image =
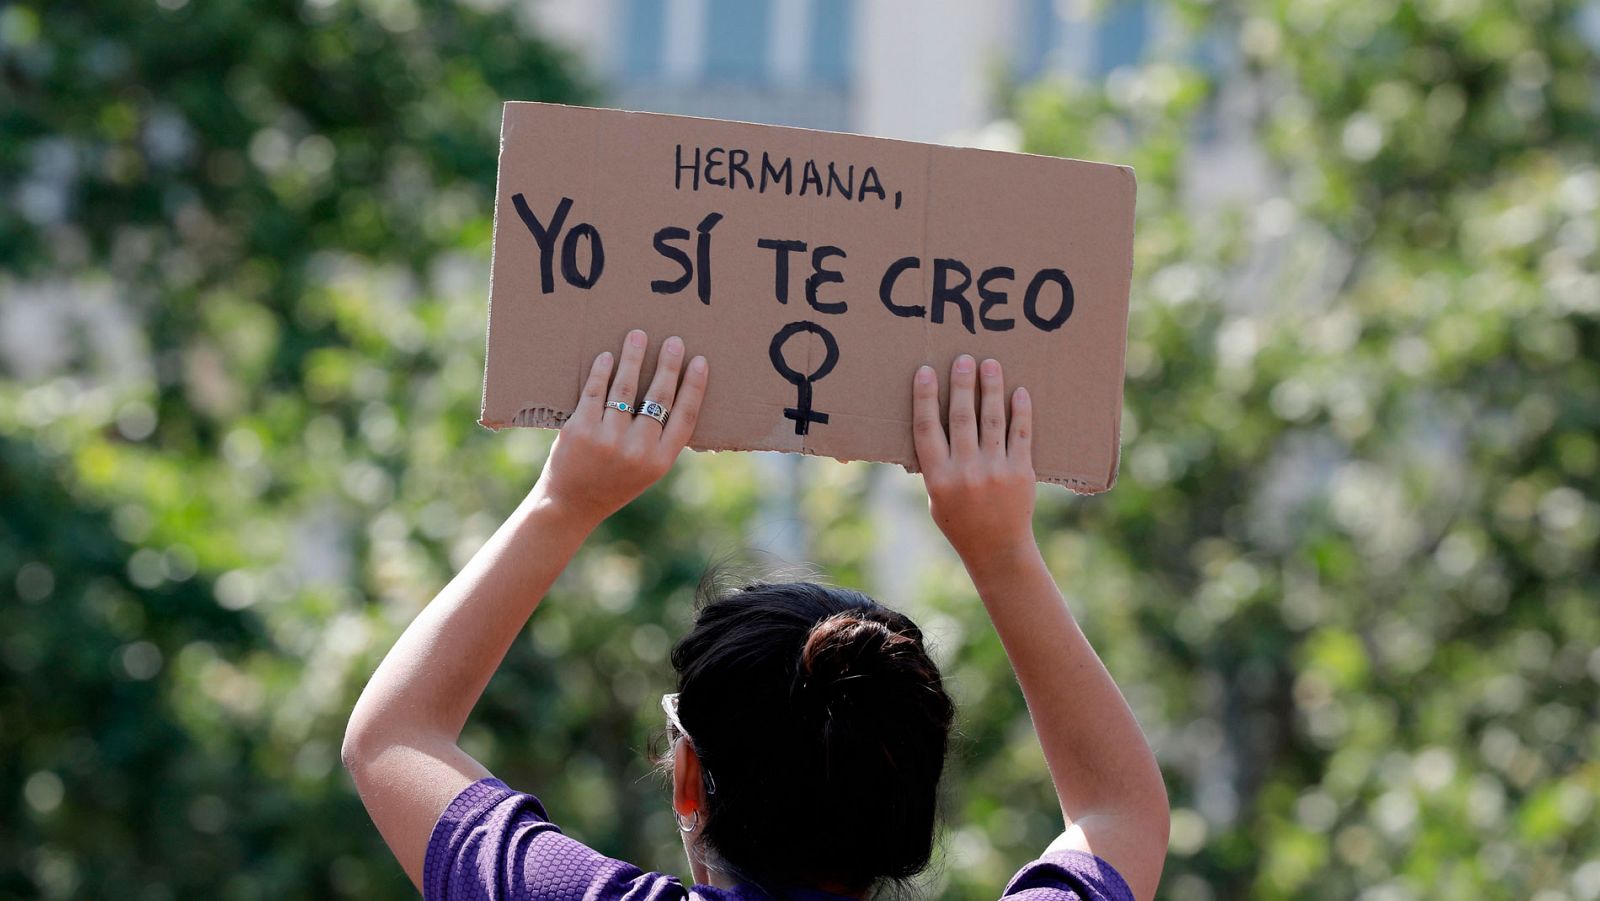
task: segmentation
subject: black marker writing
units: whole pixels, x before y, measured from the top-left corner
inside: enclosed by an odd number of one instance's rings
[[[603,244],[598,232],[591,223],[581,223],[572,229],[563,242],[561,266],[564,280],[576,287],[586,289],[593,287],[599,279],[604,269],[604,257]],[[580,273],[577,261],[577,239],[581,236],[588,238],[590,255],[588,274]]]
[[[838,361],[838,348],[836,340],[827,329],[815,323],[803,320],[787,324],[774,336],[769,351],[771,360],[778,373],[798,388],[797,406],[784,409],[784,416],[795,421],[795,435],[808,435],[811,422],[826,424],[829,420],[829,414],[813,411],[812,383],[828,375]],[[790,338],[802,332],[808,332],[818,336],[824,344],[824,360],[809,374],[802,373],[789,366],[783,355],[783,348]]]
[[[697,295],[703,304],[709,305],[711,293],[711,231],[723,217],[721,213],[709,213],[697,226],[698,237],[696,247],[696,258],[698,271],[697,288]]]
[[[1073,312],[1075,300],[1073,286],[1069,278],[1059,269],[1047,268],[1039,271],[1030,282],[1024,297],[1024,314],[1029,321],[1042,331],[1048,332],[1057,329],[1066,322]],[[1049,317],[1040,316],[1038,312],[1038,303],[1040,291],[1046,282],[1054,282],[1059,286],[1062,295],[1061,304],[1055,314]]]
[[[917,318],[925,316],[926,308],[922,305],[899,305],[893,299],[893,290],[897,280],[906,270],[920,268],[920,259],[914,256],[907,256],[897,260],[888,267],[881,281],[879,295],[882,302],[889,311],[898,317]]]
[[[1012,267],[993,267],[983,271],[978,280],[977,285],[978,294],[982,300],[978,315],[980,323],[989,331],[1008,331],[1015,327],[1015,320],[1008,318],[1003,319],[991,318],[990,311],[993,307],[1005,305],[1008,301],[1007,292],[994,290],[989,287],[994,280],[1000,279],[1011,280],[1016,276]]]
[[[660,228],[654,235],[653,246],[660,255],[677,263],[682,269],[681,275],[674,280],[658,279],[650,281],[651,292],[658,294],[671,294],[680,292],[686,288],[693,278],[693,266],[689,254],[668,242],[687,240],[691,233],[686,229],[674,226]]]
[[[786,196],[837,198],[847,201],[865,202],[869,197],[888,203],[889,195],[875,166],[826,160],[800,159],[742,148],[685,146],[674,144],[673,183],[674,190],[700,191],[704,189],[747,190],[762,194],[780,192]],[[901,207],[901,192],[895,191],[893,198],[894,209]]]
[[[932,292],[932,322],[940,325],[944,320],[945,306],[950,303],[958,307],[963,327],[970,333],[976,333],[972,306],[965,295],[965,290],[972,284],[971,273],[967,266],[958,259],[938,258],[934,262],[934,282]],[[950,272],[958,273],[961,279],[957,284],[951,285],[949,279]]]
[[[845,280],[843,274],[837,270],[824,268],[823,262],[831,257],[846,258],[846,252],[837,246],[823,245],[815,248],[813,252],[813,274],[806,280],[806,295],[808,303],[819,312],[830,313],[844,313],[848,309],[845,301],[828,302],[819,300],[818,289],[820,285],[830,283],[841,283]]]
[[[975,335],[979,326],[985,331],[1002,332],[1015,329],[1018,321],[997,309],[1009,305],[1008,291],[998,289],[995,283],[1015,280],[1016,271],[1007,265],[983,269],[975,281],[979,304],[975,310],[967,291],[974,286],[971,269],[961,259],[937,258],[933,261],[929,306],[896,301],[896,286],[907,271],[921,269],[921,260],[913,255],[894,260],[886,269],[879,285],[879,298],[884,308],[899,318],[929,318],[933,324],[945,324],[947,308],[954,308],[964,329]],[[1062,327],[1072,315],[1075,305],[1075,291],[1070,279],[1061,269],[1047,268],[1038,271],[1031,278],[1023,295],[1023,316],[1030,325],[1042,332],[1054,331]],[[1047,315],[1041,311],[1041,297],[1052,283],[1060,290],[1060,305]],[[902,288],[899,293],[904,296],[908,289]]]
[[[561,268],[563,279],[576,288],[591,289],[598,281],[604,269],[604,251],[601,236],[593,224],[580,223],[567,233],[561,248]],[[542,295],[554,292],[553,272],[555,244],[573,204],[572,198],[562,197],[548,226],[542,224],[528,205],[520,191],[512,197],[513,205],[534,239],[540,253],[540,287]],[[577,255],[579,237],[589,239],[589,265],[587,273],[580,270]]]
[[[805,291],[807,303],[819,312],[837,314],[847,312],[847,301],[826,301],[819,298],[819,289],[822,285],[844,282],[844,274],[838,270],[826,267],[824,262],[833,258],[846,258],[847,254],[842,248],[830,245],[820,245],[812,250],[812,274],[805,280]],[[808,246],[805,241],[763,238],[757,241],[757,247],[774,251],[774,294],[779,304],[787,304],[789,291],[790,272],[789,255],[795,252],[805,252]]]
[[[802,241],[792,240],[764,239],[757,240],[757,247],[775,251],[775,297],[780,304],[786,304],[788,299],[789,279],[789,252],[804,252],[808,245]]]
[[[703,304],[709,305],[711,301],[711,231],[723,217],[721,213],[711,213],[704,217],[697,227],[696,258],[692,264],[687,253],[668,242],[687,240],[691,233],[680,227],[665,227],[655,233],[653,243],[655,250],[664,257],[673,261],[682,269],[680,276],[673,280],[657,279],[650,282],[652,293],[661,294],[673,294],[683,291],[692,279],[697,282],[697,296]]]

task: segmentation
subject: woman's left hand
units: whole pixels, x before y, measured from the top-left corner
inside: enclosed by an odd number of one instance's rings
[[[533,493],[538,499],[597,524],[641,494],[668,471],[694,431],[707,383],[708,363],[701,355],[684,364],[685,347],[681,337],[668,337],[662,344],[654,377],[641,398],[636,396],[648,340],[646,333],[636,329],[626,336],[619,359],[606,351],[595,359],[576,409],[562,427]],[[631,411],[639,409],[651,401],[670,411],[664,426],[647,415],[621,411],[607,404],[624,403]]]

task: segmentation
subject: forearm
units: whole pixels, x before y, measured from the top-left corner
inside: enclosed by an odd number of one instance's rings
[[[411,623],[377,669],[353,710],[346,743],[378,745],[421,738],[454,740],[506,652],[555,579],[563,571],[595,524],[588,518],[559,509],[536,487],[463,569]]]
[[[632,414],[648,339],[642,331],[629,332],[619,357],[605,352],[596,357],[575,408],[562,426],[536,487],[464,568],[411,623],[378,668],[356,704],[346,732],[342,756],[377,827],[414,883],[422,889],[429,837],[442,810],[470,784],[491,774],[456,744],[464,723],[525,622],[594,527],[664,476],[693,433],[708,376],[705,358],[692,358],[680,393],[677,380],[684,357],[684,343],[674,336],[663,343],[655,375],[644,396],[668,408],[678,401],[670,421]]]
[[[1031,530],[1036,475],[1032,465],[1033,409],[1026,389],[1016,388],[1007,407],[1003,372],[998,362],[961,355],[951,364],[948,431],[940,420],[937,381],[931,368],[923,366],[913,378],[913,440],[929,496],[932,518],[963,559],[1015,670],[1043,750],[1068,828],[1051,848],[1094,852],[1113,864],[1128,881],[1138,899],[1152,898],[1160,878],[1170,824],[1164,785],[1154,757],[1122,695],[1073,618],[1044,563]]]
[[[970,562],[967,567],[1016,673],[1039,738],[1062,809],[1069,823],[1091,814],[1140,814],[1165,821],[1166,797],[1160,770],[1139,726],[1117,686],[1074,619],[1035,544],[1030,540]]]

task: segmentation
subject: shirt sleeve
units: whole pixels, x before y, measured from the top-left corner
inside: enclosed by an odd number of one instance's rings
[[[1023,867],[1005,888],[1002,898],[1008,901],[1135,901],[1134,896],[1121,875],[1106,861],[1086,851],[1069,850],[1053,852]]]
[[[541,803],[532,795],[514,791],[497,779],[483,779],[465,788],[451,803],[437,821],[428,844],[423,871],[424,898],[428,901],[683,901],[687,894],[675,877],[641,871],[638,867],[607,857],[565,835],[550,821]]]

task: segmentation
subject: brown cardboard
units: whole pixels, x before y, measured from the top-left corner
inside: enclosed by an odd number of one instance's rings
[[[916,466],[910,425],[910,381],[919,364],[933,364],[947,383],[949,364],[961,352],[1002,361],[1009,385],[1027,385],[1035,405],[1037,477],[1087,494],[1109,489],[1117,473],[1135,186],[1132,169],[1113,165],[695,118],[515,102],[504,106],[482,425],[558,427],[574,407],[592,359],[637,326],[652,335],[645,383],[660,340],[674,333],[711,362],[708,395],[691,446],[699,450],[780,450]],[[801,388],[779,371],[770,354],[775,335],[794,322],[809,322],[831,333],[838,352],[832,369],[811,383],[811,412],[827,415],[798,435]],[[1025,317],[1024,293],[1037,272],[1058,269],[1073,287],[1073,310],[1054,330],[1044,330]],[[824,364],[827,344],[805,326],[793,326],[783,353],[794,379]],[[963,281],[956,266],[938,259],[960,260],[973,280],[964,292],[973,319],[969,333],[959,303],[932,301],[937,265],[952,287]],[[542,228],[549,228],[563,197],[571,200],[559,233],[551,238],[547,293],[540,245],[519,209],[518,199]],[[890,298],[898,307],[924,307],[922,317],[895,315],[879,296],[886,271],[903,256],[920,260],[895,281]],[[1042,276],[1034,316],[1047,326],[1062,308],[1060,278]],[[757,245],[762,239],[805,242],[806,251],[787,253],[787,303],[777,301],[777,251]],[[981,320],[980,276],[992,267],[1010,267],[1015,278],[993,274],[982,286],[1007,298],[986,308],[990,322],[1012,321],[1010,330],[990,330]],[[818,246],[832,246],[819,261],[841,277],[815,281],[817,305],[809,303],[807,285]],[[599,236],[604,262],[592,286],[583,287],[593,269],[593,233]],[[660,239],[683,263],[656,249],[658,230],[673,227],[684,237]],[[679,292],[668,292],[687,264],[694,272]],[[710,284],[702,287],[700,258],[709,259]],[[698,230],[712,214],[704,251]]]

